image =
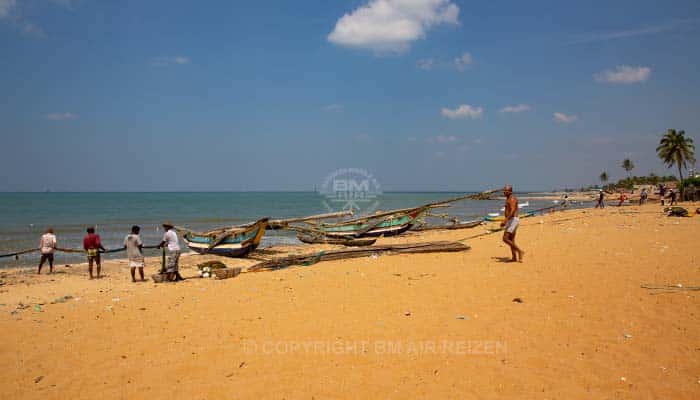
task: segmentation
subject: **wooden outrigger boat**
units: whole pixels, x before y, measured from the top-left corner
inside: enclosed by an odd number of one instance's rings
[[[384,236],[392,236],[401,234],[411,228],[419,217],[430,208],[426,206],[414,208],[388,211],[359,218],[335,223],[321,223],[313,226],[313,230],[324,236],[332,238],[360,238]]]
[[[475,220],[473,221],[459,221],[455,223],[446,224],[440,225],[425,225],[417,226],[412,229],[414,231],[443,230],[448,230],[467,229],[474,228],[482,224],[484,220]]]
[[[467,195],[423,205],[416,207],[386,211],[334,223],[322,222],[325,218],[338,217],[338,213],[324,214],[319,216],[275,221],[270,221],[271,229],[284,229],[296,231],[300,240],[306,243],[324,243],[341,244],[351,246],[362,246],[364,242],[357,239],[385,236],[393,236],[401,234],[414,227],[427,212],[434,208],[449,207],[450,203],[466,199],[483,199],[496,190],[490,190],[485,192]],[[464,223],[454,224],[449,229],[458,229],[476,226],[480,221],[469,221]]]
[[[505,220],[505,216],[500,215],[496,216],[488,215],[484,218],[485,221],[492,222],[499,222]],[[524,213],[520,213],[518,216],[520,219],[525,218],[531,217],[535,215],[537,211],[529,211],[531,212]]]
[[[377,238],[336,238],[319,235],[315,235],[311,233],[303,233],[299,232],[297,235],[297,239],[304,243],[311,244],[330,244],[354,247],[371,246],[376,242]]]
[[[240,257],[244,256],[257,247],[265,233],[268,223],[268,218],[263,218],[251,224],[222,228],[206,232],[198,232],[180,227],[174,228],[181,233],[185,242],[190,249],[200,254],[211,254],[230,257]]]

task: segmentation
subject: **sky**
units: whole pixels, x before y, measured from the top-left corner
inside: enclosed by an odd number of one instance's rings
[[[620,166],[625,157],[635,162],[634,174],[671,174],[654,153],[660,137],[668,128],[682,129],[698,143],[700,133],[700,7],[699,1],[500,1],[480,2],[449,0],[268,1],[264,2],[200,1],[0,0],[0,137],[2,144],[0,191],[182,191],[315,190],[338,168],[360,168],[372,174],[385,190],[472,191],[509,183],[517,190],[545,190],[594,184],[603,170],[615,181],[627,174]]]

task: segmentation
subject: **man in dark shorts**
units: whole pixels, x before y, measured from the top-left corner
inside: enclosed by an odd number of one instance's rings
[[[41,236],[39,246],[41,254],[40,262],[38,268],[38,274],[41,274],[41,270],[45,262],[48,261],[50,270],[49,269],[49,274],[53,273],[53,268],[54,254],[57,244],[57,240],[52,228],[48,228],[45,234]]]
[[[504,196],[506,197],[504,219],[500,226],[505,228],[503,236],[503,242],[510,246],[512,257],[511,261],[518,261],[523,262],[524,251],[515,244],[515,240],[517,229],[519,225],[518,210],[518,202],[516,197],[512,193],[512,187],[508,184],[503,190]]]
[[[604,198],[604,191],[601,189],[599,192],[597,203],[595,207],[596,208],[603,208],[605,207]]]
[[[95,233],[95,228],[90,226],[87,230],[87,234],[84,238],[83,242],[84,250],[86,251],[89,268],[90,279],[93,279],[93,264],[96,264],[97,270],[97,278],[101,278],[101,267],[100,250],[104,252],[106,249],[102,246],[100,236]]]
[[[674,189],[670,189],[670,205],[672,206],[677,205],[677,193]]]
[[[659,190],[660,195],[661,205],[665,205],[665,202],[666,188],[664,185],[660,185]]]

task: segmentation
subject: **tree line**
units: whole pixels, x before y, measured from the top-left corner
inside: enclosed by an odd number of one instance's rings
[[[652,173],[647,176],[632,176],[631,172],[635,167],[633,162],[630,158],[625,158],[620,167],[627,172],[627,177],[619,180],[615,183],[608,184],[609,176],[605,170],[599,175],[599,179],[602,183],[604,188],[625,188],[630,189],[635,185],[656,185],[663,182],[672,181],[681,181],[680,188],[681,192],[691,184],[695,184],[698,179],[693,176],[688,177],[688,183],[684,179],[683,171],[689,171],[689,166],[693,167],[696,161],[695,156],[695,146],[692,138],[685,136],[685,130],[668,129],[666,133],[661,137],[659,144],[656,149],[657,155],[668,168],[677,167],[678,173],[678,177],[673,175],[665,176],[658,176]]]

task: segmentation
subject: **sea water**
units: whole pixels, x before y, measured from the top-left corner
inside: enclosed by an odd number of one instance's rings
[[[132,225],[140,225],[142,239],[145,245],[157,245],[163,236],[161,224],[166,221],[195,230],[203,231],[225,226],[247,223],[263,217],[278,218],[298,217],[341,210],[346,204],[333,202],[318,192],[261,192],[109,193],[0,193],[0,255],[37,247],[39,239],[48,227],[52,227],[57,237],[59,247],[80,249],[87,226],[94,226],[106,249],[122,248],[124,238],[130,231]],[[463,193],[427,192],[415,193],[392,192],[379,194],[358,204],[368,212],[411,207],[459,196]],[[434,209],[433,214],[447,213],[464,221],[482,218],[489,212],[498,212],[504,202],[495,200],[481,201],[466,200],[455,203],[450,207]],[[261,247],[277,244],[300,244],[291,231],[268,231],[262,240]],[[31,253],[16,260],[12,257],[0,258],[0,267],[35,265],[38,261],[38,253]],[[83,254],[57,252],[56,265],[84,262]],[[553,205],[551,201],[530,201],[530,206],[521,211],[525,211]],[[109,258],[124,258],[126,253],[120,252],[105,256]],[[146,250],[147,257],[159,254],[157,250]]]

